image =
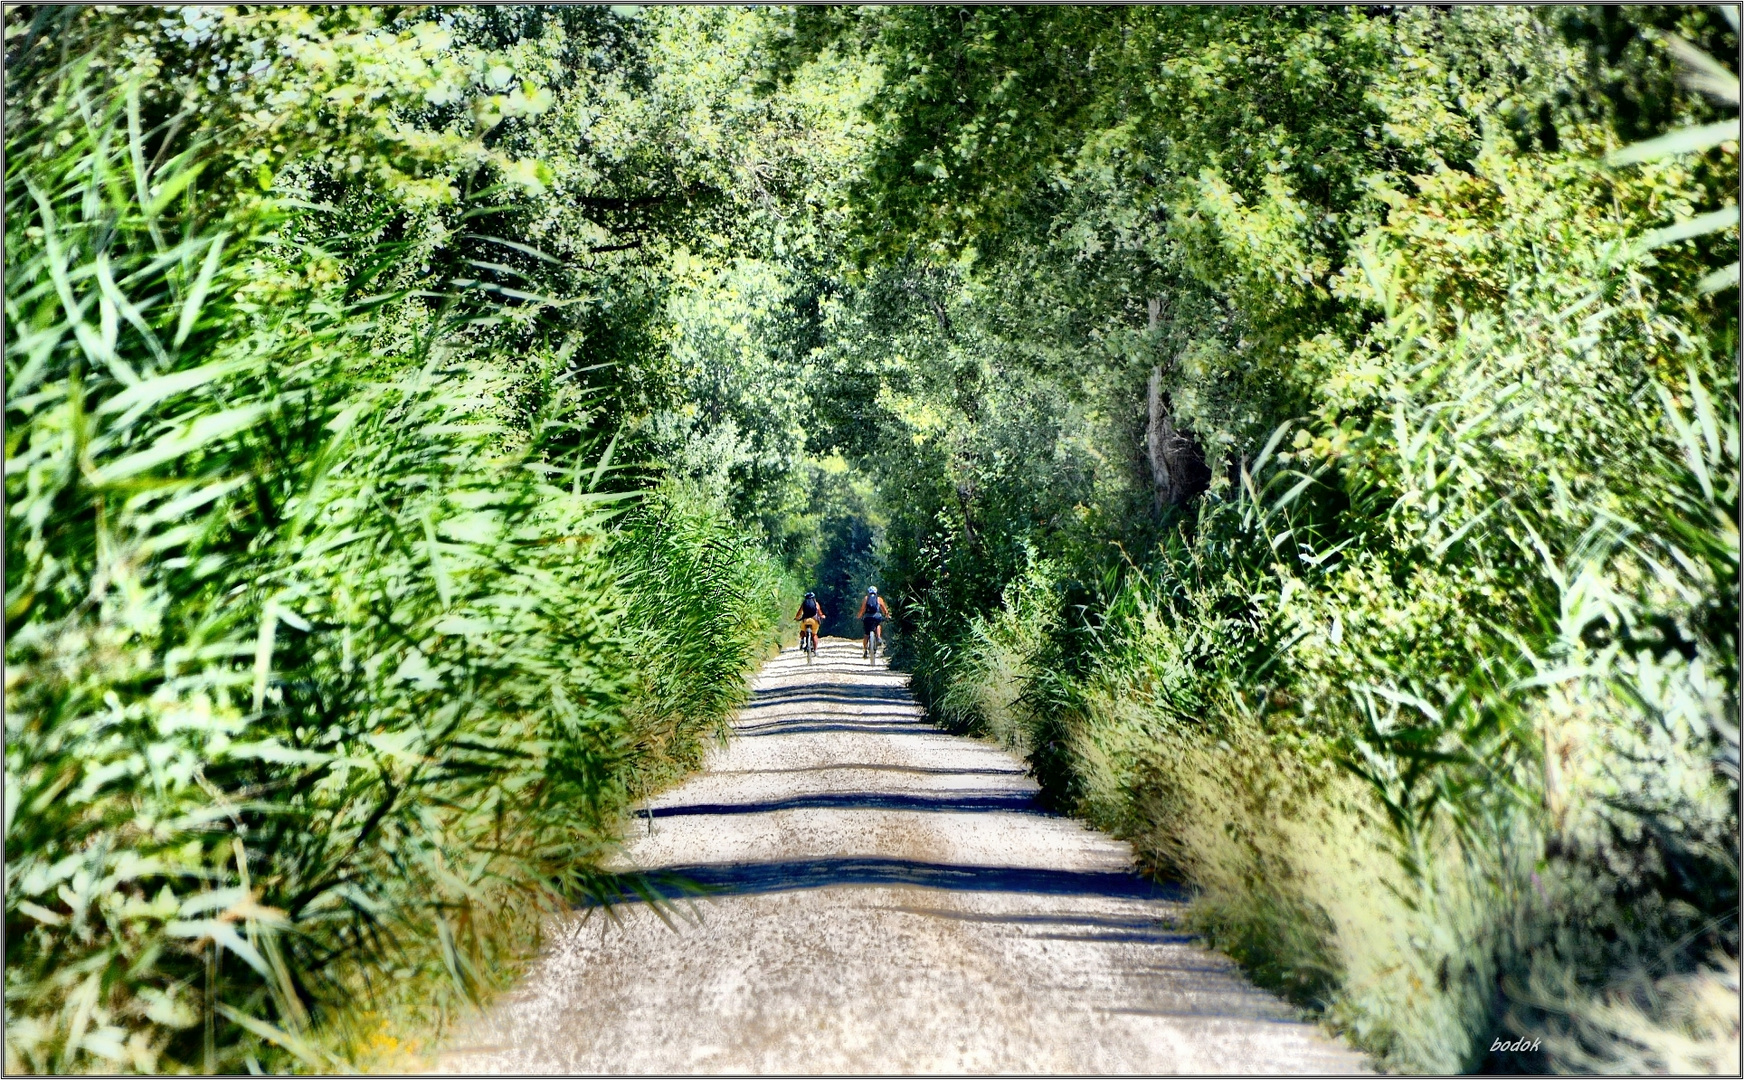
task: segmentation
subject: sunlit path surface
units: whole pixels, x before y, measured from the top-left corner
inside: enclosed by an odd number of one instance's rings
[[[487,1016],[456,1035],[439,1061],[441,1071],[518,1073],[1349,1072],[1363,1069],[1363,1060],[1246,982],[1228,959],[1198,946],[1177,928],[1182,897],[1134,875],[1127,846],[1041,808],[1020,761],[987,743],[946,735],[924,722],[902,676],[861,661],[858,643],[827,638],[815,663],[788,651],[764,668],[730,745],[712,756],[709,770],[652,802],[640,818],[630,856],[641,869],[669,869],[716,890],[707,900],[680,903],[670,928],[640,903],[620,906],[620,923],[578,914],[557,930],[530,975]]]

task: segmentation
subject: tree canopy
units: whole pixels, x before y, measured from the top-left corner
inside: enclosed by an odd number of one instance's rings
[[[1025,755],[1053,804],[1131,839],[1148,869],[1195,885],[1194,928],[1393,1069],[1478,1069],[1502,1032],[1542,1038],[1541,1068],[1699,1070],[1738,1033],[1698,1004],[1737,959],[1737,73],[1737,9],[1663,6],[10,7],[6,10],[8,1069],[361,1067],[387,1024],[449,1014],[508,979],[545,906],[626,887],[600,870],[631,801],[697,763],[802,590],[816,590],[839,633],[868,583],[891,603],[894,653],[940,723],[1000,739]]]

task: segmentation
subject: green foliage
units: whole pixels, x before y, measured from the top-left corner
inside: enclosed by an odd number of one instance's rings
[[[717,508],[664,493],[614,525],[626,495],[604,493],[616,441],[600,430],[603,393],[564,376],[575,344],[517,356],[504,351],[530,319],[562,303],[465,272],[452,238],[475,208],[500,216],[502,189],[475,188],[480,173],[514,168],[459,129],[419,129],[447,72],[469,70],[427,24],[354,33],[373,13],[275,14],[296,32],[276,39],[238,12],[187,13],[183,55],[134,12],[73,15],[59,60],[8,86],[31,120],[7,129],[7,1069],[36,1071],[322,1069],[372,1061],[414,1022],[419,1050],[454,1012],[498,987],[535,943],[544,913],[602,890],[600,871],[630,799],[695,758],[693,742],[742,698],[744,672],[766,649],[780,600],[774,568]],[[195,80],[169,115],[147,70],[217,70],[252,41],[275,48],[259,82],[314,96],[310,124],[337,124],[332,142],[267,144],[227,105],[205,109]],[[416,147],[418,167],[465,182],[475,202],[448,205],[395,146]],[[267,145],[272,167],[254,190],[236,180],[239,153]],[[29,49],[33,13],[8,14],[8,42]],[[342,124],[353,90],[370,106]],[[260,193],[280,180],[301,199]]]
[[[790,589],[776,560],[739,529],[729,514],[694,488],[670,482],[645,497],[614,537],[613,552],[632,600],[625,617],[629,652],[635,659],[636,681],[629,710],[638,738],[638,760],[647,763],[635,786],[647,791],[672,776],[698,766],[707,740],[726,738],[727,722],[750,695],[743,674],[776,649],[785,630],[782,617]]]
[[[824,612],[821,633],[827,636],[859,637],[864,626],[854,619],[868,588],[884,581],[887,550],[885,531],[887,519],[870,478],[854,473],[844,459],[834,456],[822,460],[815,468],[809,503],[818,531],[815,553],[808,561],[811,572],[802,591],[813,591]]]
[[[1198,930],[1393,1067],[1428,1072],[1476,1068],[1499,1031],[1545,1035],[1544,1067],[1694,1067],[1737,1038],[1712,1006],[1737,957],[1737,307],[1737,94],[1731,9],[1342,8],[41,8],[7,9],[7,147],[7,1067],[28,1070],[310,1068],[395,1062],[385,1031],[440,1022],[508,977],[549,907],[589,893],[629,801],[689,769],[744,696],[743,673],[782,638],[797,585],[817,590],[839,634],[871,582],[893,605],[893,651],[942,721],[993,734],[1027,755],[1049,798],[1131,838],[1150,867],[1194,883]],[[1154,470],[1164,423],[1209,467],[1209,491],[1163,506]]]
[[[1668,36],[1735,42],[1712,17],[1681,10],[1617,18],[1515,9],[1290,10],[890,10],[866,45],[887,71],[872,108],[881,123],[856,205],[869,268],[851,331],[838,337],[847,386],[886,418],[853,446],[885,480],[891,579],[917,684],[941,718],[989,731],[1025,751],[1053,797],[1134,838],[1147,858],[1201,886],[1196,924],[1264,980],[1313,1007],[1396,1068],[1435,1071],[1475,1068],[1498,1031],[1544,1032],[1572,1012],[1599,1041],[1598,995],[1633,994],[1651,1028],[1653,980],[1688,978],[1714,955],[1736,957],[1737,308],[1705,297],[1732,258],[1736,159],[1735,77]],[[1145,449],[1147,376],[1213,465],[1211,490],[1190,506],[1153,513]],[[1625,151],[1646,111],[1681,134]],[[1375,899],[1348,897],[1353,872]]]

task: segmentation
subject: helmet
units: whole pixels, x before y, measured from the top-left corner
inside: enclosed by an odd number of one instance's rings
[[[868,595],[877,595],[877,590],[875,586],[868,586]]]
[[[807,592],[804,597],[804,599],[815,599],[814,592]]]

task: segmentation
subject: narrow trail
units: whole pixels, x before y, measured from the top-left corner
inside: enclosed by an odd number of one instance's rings
[[[1128,846],[1039,807],[1021,761],[988,743],[944,734],[924,721],[902,675],[865,664],[857,642],[826,638],[814,663],[788,651],[763,668],[729,745],[711,755],[708,770],[650,802],[627,852],[637,867],[672,870],[721,889],[708,899],[680,905],[670,928],[639,903],[619,907],[620,922],[577,914],[558,927],[522,985],[449,1042],[438,1071],[476,1073],[1024,1073],[1345,1073],[1365,1070],[1364,1060],[1246,982],[1231,961],[1198,945],[1176,928],[1184,897],[1134,875]]]

